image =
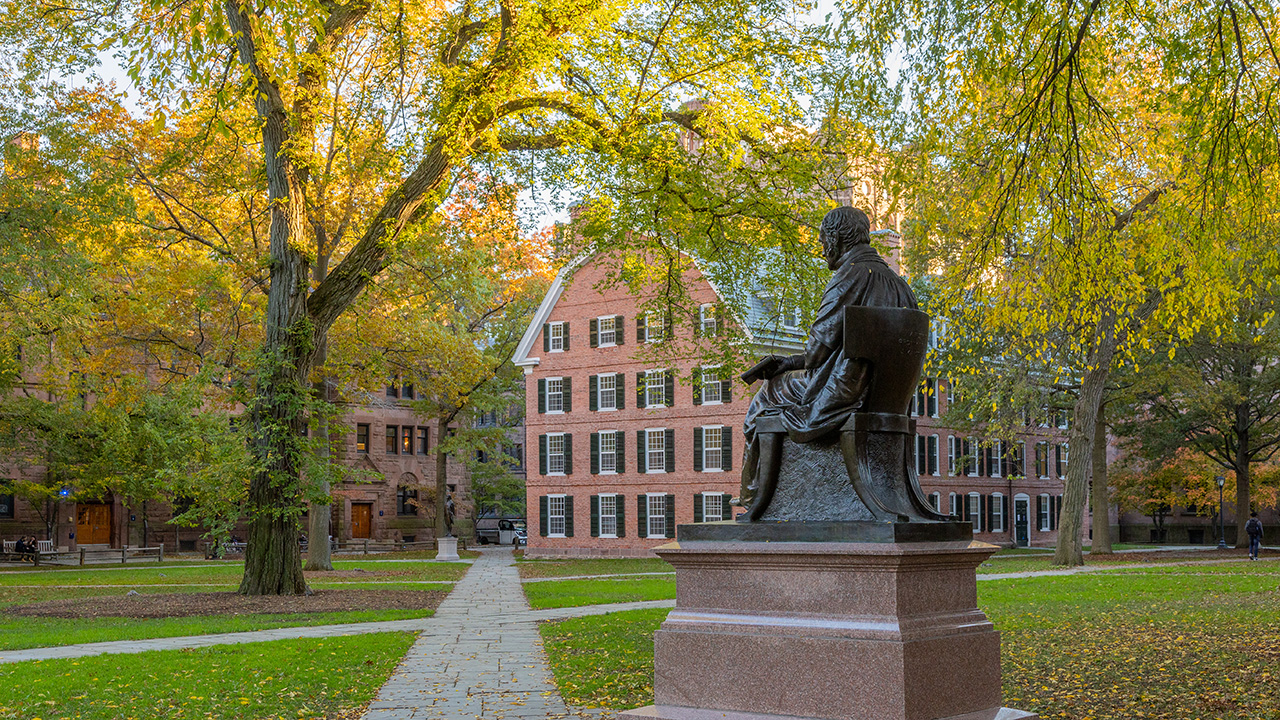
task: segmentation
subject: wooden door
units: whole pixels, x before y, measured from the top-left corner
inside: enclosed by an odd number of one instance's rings
[[[365,539],[370,538],[371,516],[371,504],[353,504],[351,516],[351,537],[354,539]]]
[[[112,511],[112,506],[108,504],[92,503],[79,503],[77,507],[77,523],[76,538],[78,544],[110,544]]]

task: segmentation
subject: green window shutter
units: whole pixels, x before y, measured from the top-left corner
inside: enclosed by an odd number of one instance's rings
[[[573,496],[569,495],[565,497],[565,537],[574,537],[574,509]]]
[[[616,445],[616,466],[618,474],[626,472],[625,454],[624,450],[625,444],[625,433],[622,431],[616,431],[616,437],[615,441]]]
[[[619,346],[624,345],[624,340],[625,336],[624,329],[624,316],[618,314],[615,318],[615,344]]]
[[[617,495],[615,499],[616,517],[616,536],[619,538],[625,537],[625,496],[621,495]]]
[[[589,344],[591,348],[598,348],[598,319],[593,318],[589,320]]]
[[[1005,531],[1010,530],[1012,526],[1011,525],[1009,513],[1009,497],[1005,495],[1002,499],[1002,515]]]
[[[645,385],[646,371],[640,371],[636,373],[637,408],[642,409],[647,408],[647,401],[645,389]]]
[[[636,318],[636,343],[644,343],[646,339],[646,320],[645,316],[641,315]]]
[[[692,372],[692,396],[694,405],[699,407],[702,403],[702,372],[701,368],[695,368]]]
[[[696,426],[693,430],[693,445],[694,449],[693,458],[693,465],[695,472],[703,472],[703,428]],[[700,501],[694,505],[700,504]],[[700,522],[696,519],[695,522]]]
[[[563,324],[563,350],[568,351],[570,348],[570,323],[566,320]]]
[[[545,494],[539,497],[539,504],[540,536],[544,537],[548,537],[548,498]]]
[[[675,496],[672,494],[666,494],[665,511],[666,538],[675,538]]]
[[[637,497],[637,536],[641,538],[648,538],[648,518],[647,495],[640,493]]]
[[[731,471],[733,468],[733,428],[729,426],[723,426],[721,432],[722,447],[721,466],[724,471]]]
[[[991,521],[991,496],[985,494],[980,496],[980,516],[979,520],[981,531],[986,532],[990,531]]]
[[[636,431],[637,443],[637,471],[640,473],[647,473],[647,456],[646,431],[642,429]]]
[[[539,379],[537,387],[538,399],[538,413],[546,413],[546,379]]]
[[[570,377],[564,377],[562,380],[563,393],[562,394],[563,412],[567,413],[571,411],[572,387]]]
[[[539,469],[541,475],[546,476],[548,471],[547,452],[547,437],[544,433],[538,436],[539,450]]]
[[[1036,498],[1036,523],[1035,521],[1036,530],[1040,530],[1039,523],[1039,518],[1045,513],[1044,506],[1044,499],[1041,495],[1037,495]]]
[[[573,471],[572,464],[573,455],[572,454],[572,434],[568,433],[564,433],[564,453],[565,475],[572,475]]]
[[[726,404],[732,402],[732,383],[730,379],[721,379],[721,402]]]
[[[599,433],[590,433],[590,473],[594,475],[599,473]],[[594,500],[597,496],[592,496]]]
[[[693,497],[693,505],[694,523],[700,523],[704,522],[704,516],[703,495],[700,493],[695,493]]]
[[[543,328],[543,352],[550,352],[549,329],[549,323],[544,323]]]
[[[675,369],[669,369],[664,373],[665,395],[665,405],[669,408],[674,406],[674,391]]]
[[[615,373],[615,396],[616,408],[619,410],[625,409],[625,373]]]
[[[590,533],[591,537],[599,537],[599,495],[590,495]]]
[[[957,496],[961,507],[961,521],[971,521],[968,498],[968,494],[961,494]]]
[[[589,378],[588,388],[589,392],[589,411],[594,412],[598,410],[598,375],[590,375]]]
[[[665,429],[665,472],[670,473],[675,471],[675,429]]]

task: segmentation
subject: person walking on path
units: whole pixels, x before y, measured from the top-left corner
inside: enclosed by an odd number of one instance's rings
[[[1251,560],[1257,560],[1263,535],[1263,527],[1261,522],[1257,516],[1257,512],[1251,512],[1250,518],[1247,522],[1245,528],[1247,534],[1249,538],[1249,554]]]

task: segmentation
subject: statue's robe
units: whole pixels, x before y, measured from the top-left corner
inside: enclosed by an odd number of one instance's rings
[[[759,450],[755,441],[757,417],[778,414],[792,441],[808,442],[835,432],[861,404],[868,388],[868,373],[865,361],[848,359],[844,350],[844,308],[851,306],[868,306],[918,309],[916,298],[905,280],[890,268],[873,248],[866,244],[859,244],[845,254],[827,285],[814,323],[809,332],[805,353],[805,369],[782,373],[766,381],[754,397],[749,407],[744,424],[746,440],[743,467],[743,498],[753,495]],[[821,347],[829,351],[823,360]]]

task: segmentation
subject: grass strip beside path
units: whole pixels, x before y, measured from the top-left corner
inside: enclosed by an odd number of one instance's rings
[[[675,597],[675,575],[663,576],[639,576],[551,582],[525,583],[522,587],[532,609],[560,608],[615,603],[670,599]]]
[[[1280,718],[1280,587],[1274,562],[1178,567],[980,582],[979,604],[1002,634],[1004,704],[1038,713],[1044,718],[1129,718],[1253,720]],[[545,623],[540,627],[546,652],[562,694],[570,704],[619,710],[652,703],[652,635],[668,610],[638,610]],[[528,590],[562,583],[525,585]]]
[[[618,558],[614,559],[530,560],[523,560],[516,563],[521,579],[598,575],[615,575],[658,572],[673,572],[674,568],[667,562],[654,558],[643,558],[631,559]]]
[[[232,720],[330,718],[349,716],[371,699],[414,640],[413,633],[384,633],[360,636],[274,641],[254,644],[34,662],[0,666],[0,718],[108,720],[217,718]]]

